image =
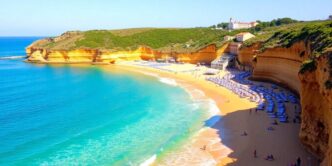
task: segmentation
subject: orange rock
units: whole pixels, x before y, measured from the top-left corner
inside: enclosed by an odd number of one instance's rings
[[[217,49],[215,44],[211,44],[195,52],[178,53],[176,52],[165,52],[154,50],[150,48],[142,46],[136,50],[132,51],[122,51],[112,52],[108,50],[88,49],[64,50],[49,50],[41,48],[36,48],[32,46],[28,47],[26,50],[28,57],[27,61],[41,63],[89,63],[96,62],[109,63],[113,63],[119,60],[126,60],[130,61],[137,60],[147,60],[166,59],[172,57],[180,62],[192,63],[194,64],[199,63],[203,63],[210,64],[217,56]]]

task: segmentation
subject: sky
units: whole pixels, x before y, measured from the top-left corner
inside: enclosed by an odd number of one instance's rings
[[[240,21],[253,21],[257,20],[268,21],[276,18],[289,17],[300,20],[310,20],[325,19],[332,14],[332,0],[0,0],[0,36],[55,36],[69,30],[113,29],[117,29],[143,27],[197,27],[214,25],[220,22],[228,22],[230,17]]]

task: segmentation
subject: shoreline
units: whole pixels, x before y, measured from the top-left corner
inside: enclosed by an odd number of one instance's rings
[[[251,109],[256,108],[257,104],[249,101],[249,99],[241,98],[228,89],[216,85],[193,73],[165,71],[147,66],[142,66],[128,62],[124,62],[119,64],[114,65],[114,67],[134,72],[173,79],[184,89],[188,88],[191,90],[199,90],[203,92],[207,99],[213,100],[220,111],[218,115],[222,118],[214,125],[205,127],[192,139],[188,141],[192,146],[184,152],[194,158],[201,158],[212,159],[216,162],[211,162],[207,165],[244,165],[251,163],[258,166],[271,165],[286,165],[292,163],[299,155],[304,160],[309,160],[302,163],[319,163],[315,158],[305,150],[298,137],[299,129],[299,125],[295,124],[280,124],[277,130],[269,133],[266,129],[272,122],[270,118],[264,112],[252,113],[256,115],[251,115]],[[278,158],[273,162],[264,160],[265,155],[272,153]],[[175,165],[167,163],[167,160],[172,157],[166,157],[166,159],[160,162],[157,157],[157,163],[151,165]],[[181,163],[181,165],[195,165],[198,160],[192,160],[187,163]],[[258,153],[258,159],[253,157],[253,151],[257,149]],[[241,136],[244,131],[248,131],[250,136],[246,137]],[[199,152],[199,154],[192,154],[192,151]],[[174,153],[175,156],[179,154]]]
[[[221,117],[227,114],[239,110],[255,108],[256,104],[249,101],[245,99],[242,99],[225,88],[221,87],[218,87],[214,84],[205,80],[205,79],[200,77],[196,77],[196,78],[189,74],[179,73],[174,73],[160,70],[149,67],[134,65],[126,63],[116,64],[116,67],[125,70],[152,76],[160,78],[172,79],[176,82],[178,86],[184,89],[191,97],[194,100],[201,98],[204,100],[208,100],[217,106],[218,112],[212,113],[214,114],[209,113],[209,118],[213,118],[211,126],[205,126],[201,129],[188,141],[191,151],[196,151],[196,153],[199,153],[200,159],[197,159],[198,156],[189,156],[194,157],[198,160],[191,163],[187,163],[184,165],[192,165],[199,164],[197,162],[204,160],[209,160],[210,165],[224,165],[232,163],[237,160],[234,158],[228,157],[233,151],[223,144],[221,139],[219,135],[219,130],[211,127],[221,120],[213,117],[223,118]],[[165,165],[162,163],[168,160],[168,158],[172,158],[172,156],[166,156],[166,159],[162,161],[161,165]],[[193,94],[194,91],[199,91],[201,96]],[[189,151],[185,152],[182,151],[181,154],[185,153],[189,153]],[[156,158],[157,164],[160,164]],[[202,149],[205,147],[204,151]]]

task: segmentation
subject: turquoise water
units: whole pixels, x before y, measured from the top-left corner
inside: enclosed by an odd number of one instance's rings
[[[93,66],[41,65],[23,63],[21,58],[13,60],[0,60],[0,165],[138,165],[155,154],[159,155],[164,151],[175,146],[180,146],[182,140],[187,139],[192,132],[196,131],[203,125],[203,121],[206,116],[199,105],[191,100],[190,96],[182,88],[161,83],[157,78],[128,72],[120,70],[115,67],[110,71],[106,71],[99,67]],[[13,45],[9,49],[2,45],[0,47],[0,56],[17,55],[16,52],[26,47],[19,43],[15,48],[15,42],[11,41]],[[28,44],[37,38],[20,39],[20,42],[24,41]],[[0,43],[6,43],[7,38],[0,38]],[[10,54],[10,49],[16,50]]]

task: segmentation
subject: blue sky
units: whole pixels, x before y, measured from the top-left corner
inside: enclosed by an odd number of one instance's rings
[[[328,15],[332,15],[332,0],[230,0],[24,0],[20,1],[16,0],[0,0],[0,36],[49,36],[58,35],[67,30],[111,29],[129,28],[138,27],[188,27],[207,26],[226,21],[231,17],[241,21],[268,20],[283,17],[290,17],[301,20],[327,19]]]

